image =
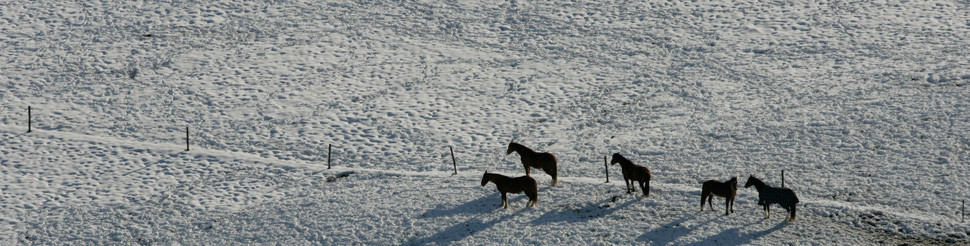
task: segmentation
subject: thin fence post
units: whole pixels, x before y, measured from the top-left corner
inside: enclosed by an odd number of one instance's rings
[[[328,169],[331,169],[331,164],[332,148],[332,144],[328,144],[328,160],[327,158]]]
[[[961,212],[961,223],[964,223],[965,221],[965,200],[962,201]]]
[[[785,186],[785,179],[784,170],[782,170],[781,173],[781,187],[784,188]]]
[[[604,183],[609,183],[609,175],[607,157],[608,156],[604,156],[604,168],[606,175],[606,182]]]
[[[457,169],[456,159],[454,155],[453,147],[449,146],[449,148],[451,153],[452,161],[453,159],[454,174],[458,174]]]
[[[32,110],[31,106],[28,106],[28,129],[27,133],[30,133],[32,130]]]
[[[189,133],[189,127],[187,126],[185,131],[186,135],[185,137],[186,147],[185,151],[190,151],[190,147],[189,146],[190,142]]]

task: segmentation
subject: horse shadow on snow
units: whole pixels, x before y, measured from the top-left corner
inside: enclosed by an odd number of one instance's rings
[[[710,223],[717,218],[711,218],[698,224],[693,225],[688,228],[682,224],[690,220],[699,217],[681,217],[681,218],[665,224],[651,231],[647,232],[636,239],[637,242],[648,242],[652,245],[667,245],[675,242],[680,238],[690,234],[697,228]],[[742,234],[740,230],[745,227],[751,226],[753,223],[743,226],[728,229],[697,242],[692,243],[687,245],[745,245],[749,244],[756,239],[774,232],[782,228],[789,223],[783,222],[767,230]]]
[[[712,243],[719,245],[746,245],[751,244],[752,241],[763,236],[774,232],[788,225],[788,221],[779,223],[773,227],[763,231],[754,232],[742,234],[739,230],[745,226],[728,229],[707,238],[698,243],[694,243],[690,245],[706,245]],[[749,226],[755,223],[753,223],[746,225]]]
[[[462,215],[467,216],[479,214],[487,214],[501,209],[501,195],[496,192],[462,204],[454,207],[448,207],[444,205],[438,205],[436,208],[429,210],[422,214],[422,218],[446,217],[451,216]],[[518,205],[524,207],[524,203],[519,200],[525,199],[524,194],[520,197],[515,194],[510,194],[509,202],[510,206],[510,209],[516,209]]]
[[[507,214],[499,218],[484,222],[479,218],[470,218],[464,222],[458,223],[442,230],[432,235],[422,238],[414,238],[403,244],[404,245],[425,245],[433,242],[442,243],[459,241],[476,233],[487,229],[514,216],[514,214]]]
[[[574,208],[572,204],[562,205],[562,208],[544,213],[531,223],[538,225],[559,222],[585,222],[597,218],[601,218],[641,201],[641,199],[629,199],[625,202],[621,203],[616,203],[620,196],[613,196],[597,202],[590,203],[582,207]]]
[[[500,206],[501,198],[499,193],[493,193],[465,203],[455,207],[445,209],[441,207],[427,211],[421,216],[425,218],[446,217],[455,216],[472,217],[463,222],[457,223],[434,234],[423,238],[413,238],[403,244],[406,245],[422,245],[434,242],[438,243],[459,241],[480,231],[486,230],[497,224],[519,215],[527,208],[518,207],[510,205],[510,210],[514,208],[518,209],[511,213],[503,215],[501,217],[487,221],[483,221],[479,216],[486,216],[493,213],[498,210],[505,210]],[[508,199],[510,204],[526,204],[522,200],[527,199],[524,195]]]
[[[692,216],[690,217],[683,217],[660,226],[657,228],[638,237],[635,241],[640,242],[651,242],[652,245],[666,245],[677,240],[678,239],[691,233],[695,229],[690,229],[682,225],[689,220],[697,218]],[[708,223],[714,219],[708,219],[708,220],[700,224],[693,226],[695,228]]]

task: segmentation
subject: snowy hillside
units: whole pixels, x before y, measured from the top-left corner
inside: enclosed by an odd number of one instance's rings
[[[5,244],[231,244],[236,243],[345,244],[827,244],[970,243],[970,223],[961,222],[960,205],[970,193],[970,1],[508,1],[88,1],[0,1],[0,240]],[[714,198],[715,211],[699,212],[700,181],[754,175],[778,187],[782,170],[800,199],[798,221],[783,222],[783,208],[773,207],[772,219],[763,220],[755,189],[739,189],[735,214],[723,216],[723,198]],[[480,187],[481,174],[486,170],[513,176],[525,175],[517,154],[504,154],[510,140],[558,156],[560,182],[551,188],[548,174],[532,172],[539,183],[539,207],[526,209],[524,195],[511,195],[509,210],[499,209],[500,197],[493,184]],[[625,193],[618,165],[609,167],[611,183],[604,183],[603,157],[618,152],[653,171],[651,198]],[[184,127],[191,128],[192,150],[184,151]],[[327,148],[332,144],[334,169],[326,170]],[[449,147],[454,147],[459,175],[453,175]],[[32,107],[32,133],[26,133],[27,105]]]

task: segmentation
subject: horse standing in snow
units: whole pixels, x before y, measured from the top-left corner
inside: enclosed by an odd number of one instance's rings
[[[537,203],[537,182],[532,178],[528,176],[524,176],[515,178],[511,178],[500,174],[489,173],[486,171],[482,179],[481,185],[484,186],[489,182],[494,183],[501,194],[502,202],[502,207],[508,209],[507,193],[519,193],[524,192],[529,199],[526,205],[528,207],[534,207]]]
[[[645,197],[649,197],[649,185],[651,178],[651,174],[648,168],[635,164],[618,153],[614,153],[612,157],[611,166],[620,163],[624,180],[627,187],[627,192],[630,193],[635,191],[635,187],[634,182],[638,182],[641,189]]]
[[[556,185],[558,180],[557,173],[557,159],[553,154],[545,152],[538,153],[520,144],[511,141],[507,150],[507,155],[513,152],[517,152],[520,156],[521,161],[523,164],[526,172],[526,176],[530,176],[530,168],[541,169],[552,177],[552,186]]]
[[[765,213],[765,219],[770,218],[770,205],[776,203],[786,209],[789,213],[788,221],[794,221],[796,217],[796,204],[800,202],[794,192],[788,188],[784,188],[772,187],[767,185],[759,179],[755,178],[751,174],[743,187],[747,188],[754,185],[759,193],[758,205],[762,205]]]
[[[722,182],[715,180],[709,180],[703,183],[702,187],[701,210],[702,212],[706,200],[711,210],[713,211],[712,203],[712,199],[714,195],[726,198],[726,216],[733,212],[733,203],[736,196],[737,184],[737,177],[733,177],[727,182]]]

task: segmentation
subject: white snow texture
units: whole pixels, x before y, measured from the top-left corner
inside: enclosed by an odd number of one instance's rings
[[[420,0],[416,1],[200,0],[3,0],[0,9],[0,245],[224,245],[247,244],[318,245],[785,245],[970,244],[970,223],[961,221],[961,204],[970,193],[970,0],[885,1],[797,0],[648,0],[642,1]],[[509,209],[500,209],[501,198],[494,184],[479,186],[484,170],[511,176],[525,176],[518,154],[505,155],[511,140],[558,157],[559,185],[539,169],[531,172],[540,185],[538,207],[527,208],[524,194],[510,194]],[[795,190],[799,199],[797,221],[786,222],[784,209],[774,204],[770,218],[764,220],[755,189],[742,187],[749,174],[780,187],[784,170],[784,186]],[[618,152],[653,172],[650,197],[626,192],[618,165],[609,167],[610,182],[605,184],[604,157]],[[714,211],[699,211],[701,181],[735,178],[740,180],[734,214],[724,216],[724,198],[714,197]],[[454,174],[449,146],[454,148],[458,175]],[[185,151],[185,127],[189,127],[190,150]]]

